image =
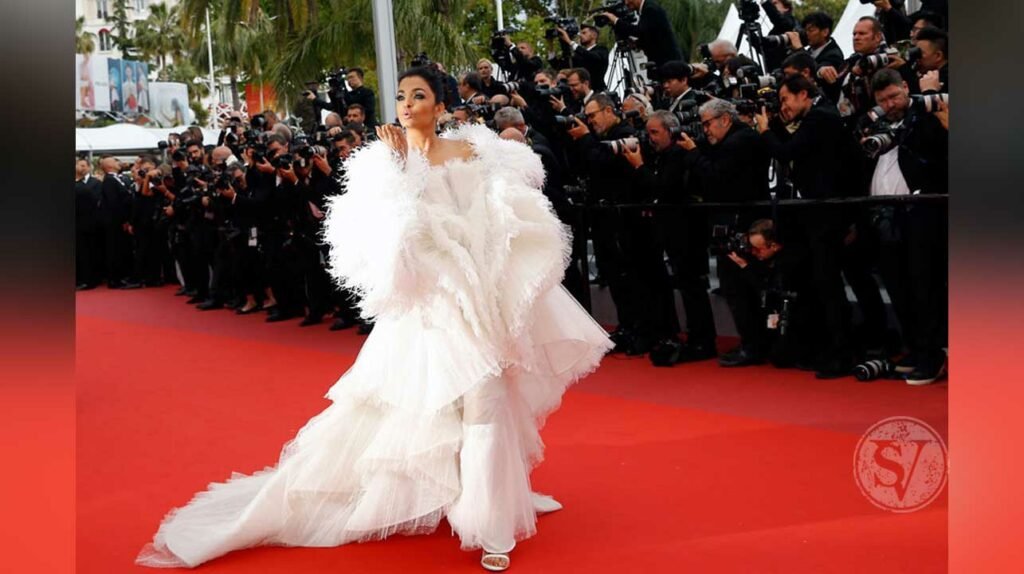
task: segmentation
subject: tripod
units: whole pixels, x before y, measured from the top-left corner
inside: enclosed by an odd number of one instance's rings
[[[617,39],[613,53],[613,60],[609,67],[608,79],[615,80],[614,84],[609,80],[608,85],[608,91],[620,94],[623,98],[630,93],[644,93],[644,78],[641,74],[633,48],[633,43],[627,39]]]

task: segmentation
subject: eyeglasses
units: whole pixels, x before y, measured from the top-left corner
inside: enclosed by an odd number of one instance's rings
[[[701,125],[704,130],[710,129],[710,125],[714,120],[719,118],[721,116],[715,116],[706,120],[701,120]]]
[[[588,121],[592,121],[596,116],[599,113],[604,110],[600,109],[593,112],[585,113],[585,116]]]

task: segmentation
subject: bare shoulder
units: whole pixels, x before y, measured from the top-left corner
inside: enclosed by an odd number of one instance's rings
[[[475,154],[475,150],[472,144],[464,140],[447,140],[449,143],[446,155],[448,159],[452,159],[469,160],[473,158]]]

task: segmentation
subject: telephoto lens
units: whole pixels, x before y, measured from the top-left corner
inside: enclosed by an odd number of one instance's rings
[[[894,371],[894,364],[890,361],[886,359],[876,359],[870,360],[855,366],[853,373],[856,379],[861,382],[871,382],[888,375]]]

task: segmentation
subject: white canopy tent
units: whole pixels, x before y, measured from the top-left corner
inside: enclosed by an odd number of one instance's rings
[[[185,127],[171,128],[149,128],[128,124],[117,124],[101,128],[75,128],[75,142],[76,152],[92,154],[99,153],[120,153],[153,151],[158,149],[158,142],[167,139],[168,134],[173,132],[180,133]],[[219,135],[219,131],[203,128],[204,144],[215,144]]]

